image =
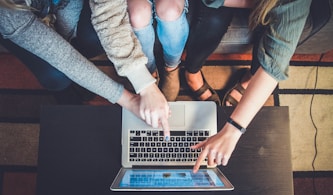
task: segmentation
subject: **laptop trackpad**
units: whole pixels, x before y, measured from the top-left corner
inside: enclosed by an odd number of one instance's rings
[[[185,105],[170,105],[171,113],[171,117],[169,119],[169,124],[171,128],[174,127],[184,127],[185,125]]]

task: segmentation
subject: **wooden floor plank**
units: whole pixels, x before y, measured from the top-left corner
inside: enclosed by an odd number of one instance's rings
[[[294,178],[294,195],[320,194],[321,195],[332,195],[333,193],[333,177],[327,177],[323,178],[317,178],[314,180],[312,179],[314,178]],[[315,183],[315,188],[314,186]]]
[[[6,172],[4,173],[3,184],[3,190],[2,195],[35,195],[36,193],[36,180],[37,174],[35,173],[15,172]]]
[[[43,89],[43,87],[42,87],[34,76],[26,66],[14,56],[10,54],[6,53],[0,53],[0,70],[1,74],[0,81],[0,88],[3,89]]]
[[[332,50],[328,52],[323,55],[322,62],[333,62],[333,50]]]

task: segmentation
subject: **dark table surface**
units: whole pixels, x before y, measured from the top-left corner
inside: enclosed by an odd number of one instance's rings
[[[111,106],[46,106],[41,108],[40,134],[38,168],[37,183],[37,195],[89,195],[99,195],[119,193],[125,192],[112,192],[109,188],[121,166],[121,108],[115,104]],[[229,162],[227,167],[219,167],[235,187],[235,190],[226,192],[217,191],[209,192],[172,192],[173,194],[241,194],[284,195],[293,194],[293,188],[288,107],[263,107],[249,126],[247,131],[241,138]],[[231,112],[233,108],[218,107],[218,130],[223,126],[227,117]],[[156,192],[131,192],[143,194],[157,194]],[[158,194],[166,194],[171,192],[157,192]]]

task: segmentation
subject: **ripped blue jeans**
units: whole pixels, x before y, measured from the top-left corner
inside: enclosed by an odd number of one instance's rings
[[[156,33],[162,46],[163,50],[163,55],[165,66],[172,68],[176,67],[180,64],[183,51],[188,37],[189,31],[189,25],[186,16],[187,11],[188,7],[188,1],[186,0],[183,13],[181,15],[177,20],[173,21],[164,21],[158,17],[155,11],[154,5],[154,1],[149,1],[152,5],[153,13],[152,18],[150,24],[143,28],[138,29],[134,29],[134,32],[141,44],[144,53],[148,59],[147,67],[152,74],[157,68],[154,53],[155,33],[153,25],[154,19],[156,20]]]

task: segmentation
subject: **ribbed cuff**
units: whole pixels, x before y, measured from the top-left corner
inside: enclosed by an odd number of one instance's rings
[[[157,81],[154,78],[145,66],[140,66],[142,67],[139,67],[128,74],[127,77],[131,83],[134,88],[135,92],[138,94],[144,89],[148,86]]]

